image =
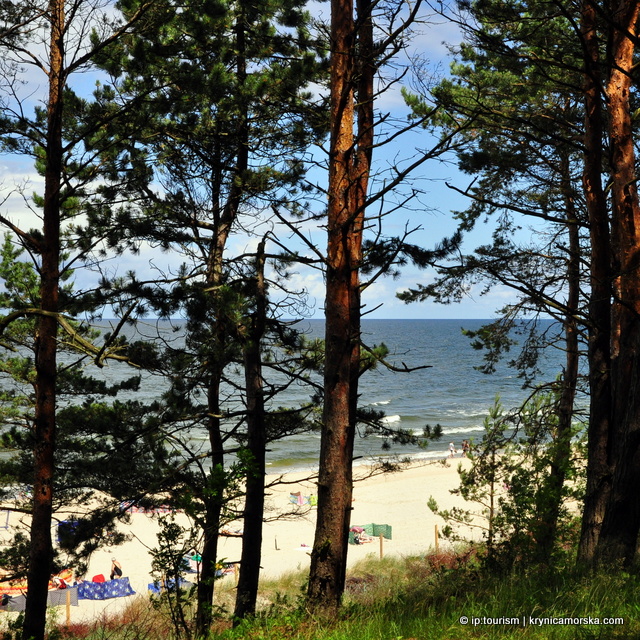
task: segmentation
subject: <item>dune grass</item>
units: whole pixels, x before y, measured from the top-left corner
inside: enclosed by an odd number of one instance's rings
[[[343,611],[339,618],[327,621],[310,615],[303,607],[279,611],[275,608],[239,629],[222,633],[223,639],[296,640],[450,640],[508,638],[527,638],[563,640],[612,638],[629,640],[640,638],[640,580],[635,576],[623,573],[585,577],[574,573],[571,569],[526,571],[522,569],[507,575],[497,575],[485,569],[469,554],[440,554],[426,557],[369,559],[356,566],[349,576]],[[615,622],[604,624],[604,618],[618,618]]]
[[[231,628],[228,618],[235,592],[233,582],[222,583],[215,600],[220,616],[212,631],[212,638],[223,640],[440,640],[503,639],[598,640],[603,639],[628,640],[640,638],[640,577],[619,571],[595,576],[578,575],[569,566],[550,570],[524,568],[501,574],[489,570],[471,553],[452,553],[417,557],[388,557],[381,560],[372,556],[356,565],[349,573],[343,607],[339,616],[328,619],[311,614],[304,605],[304,586],[306,575],[302,572],[285,575],[280,580],[261,583],[260,614],[235,629]],[[142,599],[116,619],[104,620],[95,625],[56,630],[52,635],[59,638],[74,637],[92,640],[168,640],[175,638],[167,611],[153,609]],[[605,617],[618,619],[605,624]]]

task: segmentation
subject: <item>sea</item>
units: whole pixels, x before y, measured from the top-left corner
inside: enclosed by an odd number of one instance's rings
[[[479,441],[484,433],[484,421],[498,398],[505,411],[519,407],[531,394],[531,385],[526,386],[516,370],[506,364],[517,352],[517,344],[491,375],[477,370],[483,363],[483,352],[472,348],[470,339],[463,334],[463,330],[477,330],[490,320],[366,319],[362,321],[362,339],[368,345],[384,343],[389,350],[388,361],[404,371],[393,371],[381,366],[362,375],[359,385],[360,406],[384,411],[389,426],[421,433],[426,425],[442,427],[442,438],[429,442],[425,450],[412,445],[392,445],[389,450],[383,449],[384,438],[380,436],[362,437],[363,428],[356,440],[354,450],[356,463],[407,457],[418,459],[442,459],[449,455],[449,442],[460,452],[463,440]],[[285,442],[274,444],[269,461],[274,468],[313,468],[317,463],[320,438],[319,434],[291,437]],[[553,381],[563,369],[564,353],[550,348],[544,354],[540,363],[541,373],[532,384]],[[312,335],[322,337],[325,323],[319,319],[307,322]],[[553,331],[552,322],[543,320],[546,329]]]
[[[383,448],[384,438],[379,436],[364,436],[364,429],[359,429],[354,453],[359,463],[409,457],[428,460],[447,457],[450,441],[460,450],[463,439],[479,441],[484,433],[483,423],[497,397],[506,411],[517,408],[531,393],[530,386],[523,388],[523,381],[515,370],[502,361],[493,374],[485,374],[477,369],[483,364],[483,352],[475,350],[462,330],[476,330],[491,321],[486,320],[378,319],[363,319],[362,324],[362,339],[369,346],[384,343],[390,351],[387,360],[399,368],[407,368],[408,372],[393,371],[381,366],[361,376],[359,387],[361,406],[382,410],[389,425],[421,434],[425,425],[442,427],[442,437],[422,449],[412,445],[392,445],[389,450]],[[307,433],[289,437],[271,444],[267,456],[269,471],[275,473],[312,470],[317,467],[320,444],[320,433]],[[562,370],[564,355],[559,349],[547,348],[540,362],[541,373],[533,384],[553,381]],[[280,406],[295,406],[308,400],[311,389],[298,385],[277,399]],[[138,398],[143,402],[158,396],[161,390],[156,379],[144,379]],[[324,337],[324,320],[300,321],[297,326],[311,337]],[[121,367],[105,367],[106,378],[111,380],[125,375]],[[158,325],[150,323],[146,331],[150,339]],[[519,349],[516,344],[504,360],[511,360]],[[551,321],[542,320],[544,330],[553,330]],[[205,434],[193,433],[194,440],[205,440]],[[168,324],[163,330],[170,333]]]

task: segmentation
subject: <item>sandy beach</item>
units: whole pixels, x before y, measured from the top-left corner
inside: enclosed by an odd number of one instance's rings
[[[468,460],[457,457],[435,463],[415,465],[400,472],[377,475],[355,482],[351,525],[384,524],[392,526],[392,540],[383,540],[382,549],[384,555],[412,555],[424,553],[434,548],[436,524],[442,529],[443,521],[429,510],[427,502],[432,495],[441,507],[465,506],[464,501],[449,492],[459,484],[457,469],[459,464],[469,464]],[[316,509],[309,505],[297,506],[291,503],[290,494],[299,492],[303,499],[316,493],[314,484],[303,480],[306,474],[289,474],[283,478],[287,483],[271,487],[267,499],[267,517],[272,520],[265,523],[262,550],[262,576],[266,578],[279,576],[287,572],[308,569],[314,534]],[[130,525],[122,528],[133,538],[121,546],[105,548],[93,553],[86,578],[102,573],[108,580],[112,556],[117,558],[136,593],[146,596],[151,578],[151,548],[156,547],[157,519],[143,513],[132,513]],[[79,606],[71,608],[71,622],[78,622],[93,619],[103,613],[117,612],[127,605],[135,595],[101,601],[79,600]],[[241,551],[241,537],[221,537],[218,557],[225,562],[239,561]],[[380,543],[377,539],[367,544],[349,545],[348,561],[349,567],[369,554],[380,555]],[[304,514],[294,519],[274,519],[294,509]],[[366,475],[367,467],[356,467],[353,475],[357,478]],[[64,607],[59,607],[58,620],[65,621]],[[228,530],[233,531],[241,527],[241,523],[230,523]],[[186,523],[186,518],[178,513],[178,522]],[[234,580],[233,573],[222,580]],[[445,541],[440,540],[441,548],[448,546]],[[269,476],[269,483],[277,478]]]

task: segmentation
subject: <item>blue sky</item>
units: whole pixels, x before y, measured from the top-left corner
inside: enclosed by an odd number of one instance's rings
[[[421,190],[420,201],[386,218],[386,235],[401,234],[405,226],[420,229],[412,237],[412,242],[431,248],[456,228],[450,212],[467,207],[464,198],[447,187],[445,181],[463,189],[470,177],[460,175],[453,163],[434,160],[426,163],[414,174],[415,186]],[[485,296],[479,296],[479,290],[471,291],[469,297],[459,304],[444,306],[429,302],[406,305],[396,298],[397,292],[431,280],[434,274],[407,266],[398,279],[385,278],[377,281],[363,295],[364,313],[373,318],[489,318],[501,307],[512,299],[512,294],[505,290],[496,290]],[[42,188],[42,179],[34,173],[28,160],[6,156],[0,158],[0,169],[2,173],[0,211],[23,228],[39,226],[36,213],[28,210],[20,189],[27,195]],[[445,71],[449,64],[445,44],[458,42],[459,37],[454,27],[441,21],[420,26],[421,31],[412,42],[410,52],[423,54],[435,69]],[[175,268],[180,262],[179,256],[163,253],[149,247],[143,247],[139,256],[125,255],[109,259],[104,266],[110,273],[122,275],[129,270],[134,270],[140,279],[154,278],[155,267],[163,271]],[[318,271],[299,269],[294,275],[292,285],[304,288],[308,293],[310,305],[315,308],[314,317],[323,317],[324,284]],[[375,159],[379,168],[397,161],[398,157],[407,157],[415,153],[415,148],[429,147],[429,141],[425,134],[415,133],[390,149],[376,150]],[[382,96],[378,105],[379,111],[391,111],[398,118],[406,118],[407,111],[397,87]],[[483,225],[466,240],[465,247],[469,249],[488,240],[490,229]],[[309,230],[310,235],[321,251],[327,241],[321,230]],[[255,244],[255,240],[238,237],[235,241],[235,250],[241,252]],[[79,286],[91,283],[87,273],[78,277]],[[328,3],[315,6],[317,14],[329,11]],[[79,76],[84,86],[92,86],[89,74]],[[41,91],[46,85],[43,79],[34,81]]]
[[[428,248],[432,247],[455,230],[456,224],[452,217],[452,211],[465,209],[468,204],[464,197],[448,187],[446,182],[463,189],[471,180],[456,169],[455,158],[448,157],[446,162],[441,160],[428,161],[411,177],[422,192],[418,201],[384,221],[387,235],[401,234],[405,226],[421,229],[412,236],[412,241]],[[364,312],[372,318],[489,318],[495,316],[495,312],[513,299],[513,293],[505,288],[497,288],[486,295],[480,295],[480,287],[470,290],[467,298],[460,303],[449,305],[426,302],[406,304],[396,298],[397,292],[433,280],[434,274],[407,265],[398,279],[382,278],[363,293]],[[418,26],[416,34],[408,48],[408,55],[418,54],[429,60],[429,68],[435,74],[446,74],[451,60],[447,45],[455,45],[461,40],[457,27],[441,18],[426,15],[424,23]],[[431,142],[425,132],[417,131],[403,138],[393,147],[375,149],[374,162],[378,167],[414,155],[416,148],[428,148]],[[391,111],[397,119],[407,118],[408,110],[400,94],[400,86],[378,97],[377,109],[382,112]],[[467,237],[463,250],[469,250],[490,240],[491,226],[482,223]],[[310,274],[302,279],[316,302],[320,315],[324,292],[322,280],[316,275]],[[328,14],[328,3],[317,4],[317,15]],[[404,84],[411,88],[410,75]]]

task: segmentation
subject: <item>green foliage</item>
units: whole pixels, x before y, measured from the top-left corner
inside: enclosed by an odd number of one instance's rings
[[[454,132],[457,136],[456,154],[459,168],[470,177],[468,186],[453,187],[468,198],[464,209],[454,213],[461,233],[467,233],[483,222],[491,225],[492,239],[474,250],[437,265],[438,276],[434,282],[419,285],[399,295],[406,302],[429,299],[445,304],[461,301],[471,293],[483,295],[496,287],[512,291],[514,302],[497,311],[501,317],[472,336],[474,347],[485,351],[483,371],[492,372],[499,358],[512,348],[512,331],[530,329],[530,334],[521,344],[522,351],[510,361],[529,382],[535,373],[539,348],[548,345],[562,345],[563,335],[537,333],[531,319],[543,314],[561,323],[586,325],[588,298],[587,270],[589,242],[583,184],[584,157],[580,141],[584,133],[582,37],[572,12],[535,0],[511,3],[490,0],[460,3],[463,42],[454,50],[450,76],[419,94],[404,93],[416,119],[431,114],[427,121],[433,132],[445,139]]]
[[[229,211],[224,211],[225,202],[240,197],[243,213],[254,207],[257,213],[272,202],[293,203],[305,167],[301,155],[309,144],[325,134],[326,113],[304,87],[319,78],[325,66],[320,47],[311,35],[303,1],[293,0],[256,5],[192,0],[177,11],[172,1],[156,3],[146,15],[143,38],[134,34],[105,50],[99,62],[111,73],[119,93],[144,99],[144,107],[131,115],[138,124],[140,144],[121,157],[106,158],[114,176],[141,163],[155,167],[154,177],[166,188],[164,199],[150,198],[146,183],[141,180],[136,191],[147,216],[124,215],[139,237],[147,235],[164,247],[194,241],[193,230],[199,227],[203,236],[194,242],[201,242]],[[120,4],[125,15],[133,15],[143,4],[135,1]]]
[[[25,251],[21,248],[14,245],[10,234],[5,234],[2,249],[0,267],[0,277],[3,281],[3,289],[0,293],[0,308],[15,310],[37,306],[40,296],[38,275],[31,263],[24,262],[19,259]]]
[[[485,365],[479,368],[486,373],[494,373],[496,365],[504,353],[509,351],[511,347],[517,343],[511,336],[511,324],[506,325],[504,322],[496,321],[488,325],[481,327],[478,331],[462,330],[463,334],[472,340],[471,345],[475,350],[486,350],[485,359]]]
[[[51,572],[72,566],[82,575],[88,558],[99,546],[120,544],[126,537],[117,532],[115,523],[128,517],[120,508],[120,501],[145,495],[148,491],[160,488],[158,481],[170,457],[162,439],[157,436],[157,418],[152,409],[134,401],[107,403],[106,398],[112,398],[120,392],[137,390],[140,382],[138,375],[111,385],[87,375],[84,364],[85,346],[100,335],[87,325],[68,319],[61,320],[59,331],[59,362],[56,376],[58,404],[53,509],[65,508],[74,526],[63,535],[52,559]],[[0,275],[4,284],[0,306],[9,311],[11,320],[2,325],[2,334],[0,412],[3,427],[0,431],[0,475],[3,479],[3,499],[11,501],[14,508],[28,513],[31,508],[31,487],[33,483],[35,446],[33,426],[37,378],[35,370],[35,350],[39,301],[39,278],[32,261],[23,261],[24,249],[15,246],[8,234],[3,242]],[[2,550],[0,561],[5,569],[18,578],[25,576],[29,548],[23,531],[17,531],[12,543]],[[125,349],[127,344],[122,342],[113,347]],[[72,296],[72,287],[69,283],[66,291]]]
[[[192,603],[195,587],[184,585],[185,579],[185,573],[188,568],[187,557],[194,555],[197,547],[197,530],[192,527],[185,527],[177,523],[174,513],[172,513],[159,519],[160,530],[158,534],[158,547],[152,549],[152,568],[155,586],[160,589],[160,595],[152,598],[152,604],[159,611],[168,610],[174,630],[175,637],[190,639],[193,635],[192,616],[193,618]]]
[[[74,565],[79,575],[83,574],[87,560],[96,549],[105,545],[114,546],[124,541],[127,536],[117,531],[116,523],[130,517],[121,508],[121,503],[130,500],[140,501],[148,492],[160,491],[167,476],[166,469],[172,465],[172,456],[157,432],[157,417],[146,407],[134,401],[108,403],[87,399],[81,404],[72,404],[59,410],[57,415],[58,443],[56,454],[57,471],[54,487],[54,511],[63,508],[69,515],[66,520],[76,521],[76,525],[61,539],[53,562],[59,569]],[[3,433],[2,443],[11,453],[0,461],[0,469],[14,497],[16,507],[29,511],[29,492],[20,497],[15,494],[32,483],[33,451],[32,432],[16,420],[16,424]],[[14,562],[15,572],[19,571],[20,564]]]
[[[3,572],[3,580],[22,579],[26,574],[28,566],[29,548],[30,541],[23,531],[16,531],[13,535],[13,539],[7,544],[0,554],[0,567]]]
[[[502,575],[483,569],[466,550],[417,557],[369,559],[354,566],[347,577],[345,604],[341,614],[332,617],[312,616],[301,606],[296,597],[305,578],[300,574],[287,576],[280,582],[270,582],[262,592],[266,607],[256,616],[233,629],[221,622],[215,622],[212,634],[221,640],[407,640],[413,639],[446,640],[508,639],[547,640],[603,640],[631,640],[639,635],[637,593],[638,577],[610,572],[588,577],[581,576],[565,566],[558,566],[553,572],[524,570]],[[74,636],[98,640],[107,636],[117,638],[157,638],[170,636],[163,611],[150,613],[150,607],[137,605],[120,617],[96,625]],[[562,618],[568,624],[552,623],[552,618]],[[617,618],[606,623],[604,618]]]
[[[459,467],[461,485],[451,492],[478,506],[479,510],[456,507],[442,511],[432,497],[428,503],[429,508],[444,519],[447,524],[442,535],[452,540],[464,540],[470,530],[479,528],[486,543],[488,561],[492,566],[509,569],[515,564],[527,565],[539,557],[538,550],[547,529],[556,524],[544,521],[554,501],[559,503],[558,520],[560,524],[553,544],[556,554],[571,546],[575,532],[576,511],[569,511],[568,501],[579,502],[583,488],[579,472],[578,448],[572,447],[573,457],[560,461],[564,468],[559,470],[555,448],[559,445],[556,438],[558,420],[556,411],[557,397],[552,394],[537,393],[514,415],[505,414],[498,400],[491,409],[484,423],[485,433],[481,442],[472,446],[471,468]],[[563,481],[558,495],[548,477],[562,472]],[[546,557],[543,561],[552,563],[552,557]]]

